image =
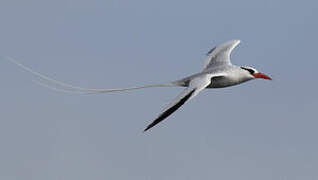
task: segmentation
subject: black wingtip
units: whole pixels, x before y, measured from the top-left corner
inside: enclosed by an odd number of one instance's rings
[[[143,131],[144,132],[146,132],[147,131],[155,125],[151,124],[147,126]]]
[[[215,47],[211,49],[211,51],[210,49],[206,55],[208,56],[209,55],[217,48]]]
[[[186,102],[191,96],[195,91],[197,89],[194,89],[186,95],[177,103],[173,106],[168,109],[164,112],[156,119],[144,129],[144,133],[145,132],[153,127],[159,123],[170,115],[174,112]]]

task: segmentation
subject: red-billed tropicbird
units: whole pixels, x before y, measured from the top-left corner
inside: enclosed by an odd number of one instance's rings
[[[232,65],[230,59],[230,55],[232,51],[240,42],[240,40],[230,40],[211,49],[207,54],[207,58],[203,70],[200,72],[176,81],[173,81],[168,83],[148,85],[129,88],[111,89],[95,89],[78,87],[54,79],[39,73],[33,70],[10,57],[6,58],[24,69],[41,78],[64,88],[56,88],[40,83],[42,85],[58,91],[81,93],[104,93],[137,89],[155,87],[178,86],[187,87],[173,102],[169,104],[157,118],[143,130],[146,131],[165,119],[183,105],[183,104],[199,94],[199,92],[206,88],[222,88],[236,85],[253,79],[260,78],[270,80],[272,79],[268,76],[259,72],[254,68],[246,66],[240,66]]]

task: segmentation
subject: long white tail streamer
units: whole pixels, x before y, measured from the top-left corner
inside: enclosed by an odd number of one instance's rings
[[[47,76],[40,73],[24,65],[18,61],[10,57],[1,57],[15,64],[23,69],[28,72],[50,83],[52,83],[56,85],[59,85],[61,88],[54,87],[37,81],[34,81],[38,84],[43,87],[48,88],[55,91],[67,93],[86,94],[106,93],[111,92],[125,91],[146,88],[157,87],[161,87],[176,86],[178,85],[173,82],[165,83],[161,84],[157,84],[141,86],[126,88],[103,89],[90,88],[86,88],[77,86],[60,81]]]
[[[92,93],[80,91],[68,90],[60,88],[55,88],[57,87],[50,86],[46,84],[36,80],[31,80],[35,83],[38,84],[38,85],[51,90],[62,93],[75,94],[92,94]]]

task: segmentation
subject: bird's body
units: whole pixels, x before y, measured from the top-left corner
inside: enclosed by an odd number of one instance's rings
[[[236,85],[252,79],[254,78],[247,76],[245,76],[245,72],[244,71],[243,73],[241,68],[237,66],[232,65],[230,66],[218,67],[209,69],[192,75],[184,78],[180,80],[176,81],[176,85],[187,87],[188,87],[190,81],[196,77],[202,76],[205,75],[211,75],[212,77],[211,82],[206,88],[222,88]],[[219,74],[219,76],[213,76],[215,74]]]
[[[259,72],[255,69],[250,67],[244,66],[240,66],[232,65],[230,59],[230,55],[232,51],[240,42],[239,40],[231,40],[215,47],[208,52],[206,61],[203,70],[200,72],[178,80],[167,83],[150,85],[144,86],[140,86],[131,88],[111,89],[91,89],[74,86],[48,77],[39,73],[34,71],[15,60],[11,58],[6,58],[9,60],[18,65],[24,69],[38,76],[43,79],[60,86],[64,88],[62,91],[83,93],[103,93],[129,90],[153,87],[172,86],[181,86],[186,88],[171,104],[167,106],[164,110],[152,123],[148,125],[144,131],[146,131],[156,125],[178,109],[186,102],[194,97],[201,91],[206,88],[222,88],[236,85],[253,79],[260,78],[271,80],[271,78],[266,75]],[[58,90],[61,91],[61,89],[54,88],[54,90]]]

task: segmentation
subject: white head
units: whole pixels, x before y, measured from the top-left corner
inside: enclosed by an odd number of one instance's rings
[[[242,66],[240,67],[243,71],[245,75],[246,73],[246,77],[247,76],[251,79],[260,78],[269,80],[273,80],[270,77],[262,73],[261,73],[254,68],[246,66]]]

